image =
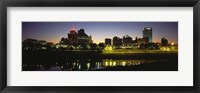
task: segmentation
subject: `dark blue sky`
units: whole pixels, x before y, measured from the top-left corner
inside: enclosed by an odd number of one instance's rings
[[[143,34],[143,28],[147,27],[151,27],[153,28],[152,33],[153,31],[153,42],[160,42],[161,38],[164,37],[167,39],[168,39],[169,43],[175,42],[173,43],[178,43],[178,22],[22,22],[22,38],[23,40],[29,38],[31,38],[41,40],[45,40],[49,42],[51,42],[58,43],[62,37],[68,37],[67,35],[73,27],[75,27],[77,31],[82,28],[85,29],[85,33],[89,35],[92,35],[93,42],[95,43],[104,42],[104,39],[107,38],[112,38],[115,36],[121,37],[121,38],[126,35],[128,35],[135,39],[135,37],[142,38]]]

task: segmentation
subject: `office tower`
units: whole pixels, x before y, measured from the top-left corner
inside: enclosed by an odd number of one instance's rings
[[[70,32],[69,34],[68,32],[68,39],[70,44],[75,45],[78,43],[78,39],[76,38],[78,38],[78,34],[75,30],[75,28],[72,28]]]
[[[122,45],[122,39],[116,36],[114,37],[113,38],[113,46],[118,46]]]
[[[105,45],[111,45],[111,39],[110,38],[106,38],[105,41]]]
[[[126,35],[127,36],[123,36],[123,44],[126,45],[131,45],[132,43],[132,38],[130,36]]]
[[[152,28],[151,27],[147,27],[143,29],[143,37],[144,39],[148,39],[147,42],[148,40],[147,44],[148,43],[152,42]]]
[[[80,29],[78,32],[78,44],[84,45],[88,45],[90,42],[90,37],[86,34],[84,29]]]

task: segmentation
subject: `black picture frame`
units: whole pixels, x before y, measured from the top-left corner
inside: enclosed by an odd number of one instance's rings
[[[198,56],[200,51],[199,50],[199,35],[200,35],[198,31],[200,30],[200,0],[1,0],[0,3],[0,29],[1,27],[0,34],[0,87],[0,91],[3,93],[32,93],[39,92],[37,93],[44,92],[48,93],[51,92],[59,93],[66,92],[76,93],[87,92],[113,92],[140,93],[192,93],[199,93],[200,91],[199,89],[200,85],[200,70],[199,58]],[[194,29],[193,33],[193,40],[194,46],[193,44],[194,51],[193,49],[194,57],[194,62],[193,68],[194,66],[193,74],[194,72],[194,76],[193,82],[194,80],[194,86],[190,87],[184,86],[186,87],[176,86],[143,86],[142,87],[136,86],[132,87],[128,86],[104,86],[100,87],[96,86],[89,86],[85,87],[81,86],[73,87],[74,86],[62,87],[54,86],[50,87],[46,86],[39,87],[39,86],[35,87],[27,86],[7,86],[7,7],[24,7],[22,6],[31,7],[69,7],[67,6],[74,7],[86,7],[90,6],[93,7],[124,7],[193,7],[193,24],[194,22],[193,29]]]

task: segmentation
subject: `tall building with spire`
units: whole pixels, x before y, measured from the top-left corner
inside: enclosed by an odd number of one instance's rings
[[[78,44],[78,33],[76,31],[75,27],[73,27],[70,32],[69,34],[68,32],[68,36],[69,44],[75,45]]]

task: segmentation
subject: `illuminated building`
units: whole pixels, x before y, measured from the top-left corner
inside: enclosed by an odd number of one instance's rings
[[[75,45],[78,43],[77,37],[78,39],[78,34],[75,30],[75,28],[71,28],[73,29],[69,32],[71,33],[68,33],[68,39],[70,44]]]
[[[152,28],[151,27],[147,27],[143,29],[143,37],[144,39],[148,39],[148,43],[152,42]]]
[[[123,37],[123,44],[126,45],[131,45],[132,43],[132,38],[129,36],[127,35]]]
[[[90,37],[85,33],[84,29],[80,29],[78,32],[78,44],[84,45],[88,45],[90,42]]]
[[[164,36],[161,40],[161,42],[163,46],[167,46],[168,45],[168,41]]]
[[[118,46],[122,45],[122,39],[116,36],[114,37],[113,38],[113,46]]]
[[[111,39],[110,38],[106,38],[105,41],[105,45],[111,45]]]

